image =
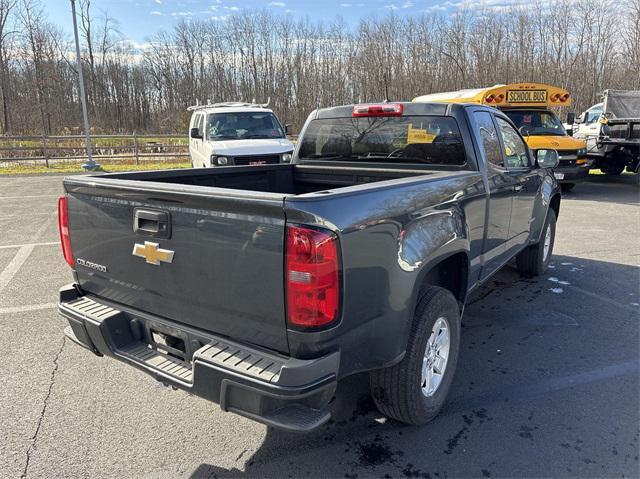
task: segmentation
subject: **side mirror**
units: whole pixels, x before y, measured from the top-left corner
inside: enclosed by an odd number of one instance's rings
[[[557,151],[552,149],[540,149],[536,151],[536,162],[539,168],[554,168],[558,166],[559,162],[559,155]]]
[[[580,116],[576,119],[576,123],[581,124],[581,123],[585,123],[586,119],[586,117],[587,113],[585,112],[581,113]]]
[[[573,112],[568,112],[567,114],[566,123],[570,125],[572,125],[575,123],[576,117],[575,113]]]
[[[203,137],[199,129],[200,128],[191,128],[190,133],[190,137],[193,139],[202,139]]]
[[[291,124],[285,124],[285,133],[286,135],[290,135],[291,133]]]

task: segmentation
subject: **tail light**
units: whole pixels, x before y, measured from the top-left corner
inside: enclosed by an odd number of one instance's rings
[[[401,104],[389,103],[387,104],[354,105],[352,113],[352,117],[380,117],[401,116],[403,112],[403,105]]]
[[[68,204],[66,196],[63,196],[58,199],[58,221],[60,237],[64,259],[72,268],[74,265],[74,260],[71,247],[69,232],[68,215]]]
[[[495,102],[497,103],[501,103],[504,100],[505,96],[504,94],[498,94],[495,98]]]
[[[338,318],[340,288],[339,279],[340,262],[338,252],[338,241],[336,235],[329,231],[312,229],[288,224],[286,235],[286,268],[287,318],[289,325],[304,329],[320,328],[328,325]]]
[[[569,98],[570,94],[568,93],[566,93],[559,97],[560,102],[566,102]]]
[[[494,96],[492,93],[485,98],[485,100],[487,103],[491,103],[494,102],[495,97]]]
[[[556,102],[559,101],[560,97],[560,94],[556,93],[552,95],[550,99],[551,99],[552,102]]]

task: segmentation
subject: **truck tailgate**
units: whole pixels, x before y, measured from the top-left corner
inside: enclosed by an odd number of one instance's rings
[[[288,353],[283,284],[283,257],[285,222],[282,195],[245,192],[222,194],[216,189],[192,186],[116,181],[93,177],[66,179],[64,184],[68,199],[69,229],[78,282],[84,292],[205,331]]]

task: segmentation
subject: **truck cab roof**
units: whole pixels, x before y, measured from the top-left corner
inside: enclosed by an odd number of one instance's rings
[[[316,111],[312,119],[336,118],[351,117],[355,107],[363,107],[369,105],[373,106],[380,105],[402,105],[402,115],[429,115],[450,116],[452,107],[459,107],[467,105],[454,105],[443,103],[417,103],[405,101],[397,102],[376,102],[344,105],[333,107],[321,108]]]

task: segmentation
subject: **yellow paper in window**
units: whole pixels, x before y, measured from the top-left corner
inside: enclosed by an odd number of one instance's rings
[[[436,135],[428,133],[426,129],[414,129],[411,123],[408,125],[407,140],[407,144],[420,143],[432,143]]]
[[[512,151],[509,146],[505,146],[505,152],[506,156],[512,156]]]

